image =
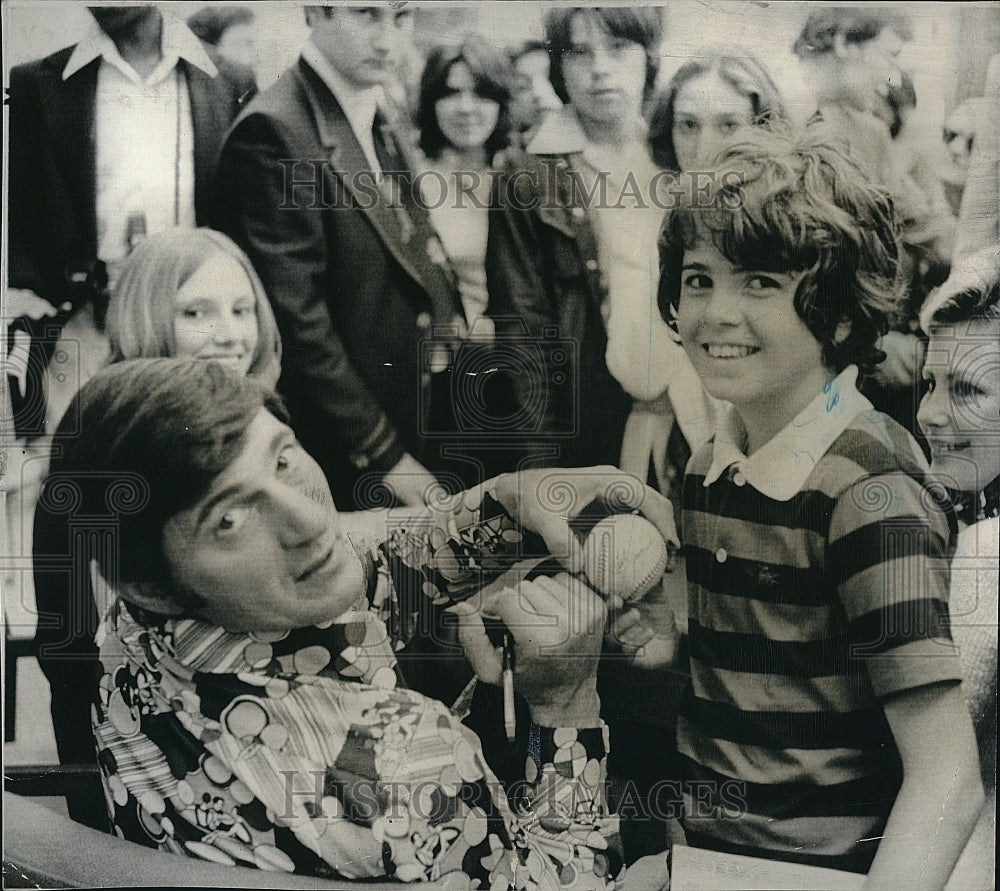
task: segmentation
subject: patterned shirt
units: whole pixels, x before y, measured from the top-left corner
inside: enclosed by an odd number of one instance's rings
[[[686,766],[685,828],[693,845],[866,873],[902,781],[902,765],[881,702],[889,695],[935,682],[959,682],[960,669],[948,628],[948,557],[956,533],[953,515],[927,483],[925,461],[910,436],[857,392],[853,365],[833,382],[779,434],[748,459],[740,449],[743,434],[734,413],[690,463],[684,486],[684,540],[688,575],[691,684],[683,701],[678,727],[680,753]]]
[[[402,687],[396,658],[425,608],[467,597],[508,570],[514,585],[525,548],[522,534],[491,495],[478,491],[459,497],[452,507],[395,529],[384,543],[368,553],[369,582],[356,607],[326,625],[271,633],[233,633],[198,619],[140,620],[122,600],[113,601],[97,636],[104,670],[95,722],[98,756],[114,824],[121,835],[140,844],[214,862],[343,879],[383,877],[403,881],[448,879],[455,887],[612,889],[623,864],[618,848],[618,818],[608,811],[604,789],[608,728],[535,728],[524,781],[513,807],[484,759],[477,738],[440,702]]]

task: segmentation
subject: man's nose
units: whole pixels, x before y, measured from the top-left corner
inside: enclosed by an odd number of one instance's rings
[[[387,54],[393,49],[396,36],[396,29],[393,23],[389,22],[380,22],[378,26],[374,30],[372,41],[373,47],[379,52]]]
[[[592,73],[595,75],[605,75],[611,72],[613,66],[611,54],[608,50],[598,47],[593,50],[592,61]]]
[[[272,519],[277,537],[284,547],[290,549],[308,545],[329,530],[335,511],[316,494],[311,493],[307,486],[286,484],[281,482],[276,482],[268,496],[272,507]]]

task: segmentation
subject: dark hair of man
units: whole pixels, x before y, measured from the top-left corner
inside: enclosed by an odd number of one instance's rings
[[[473,42],[466,42],[456,46],[440,46],[435,48],[428,57],[421,77],[416,122],[419,132],[419,146],[428,159],[437,160],[450,143],[438,124],[435,106],[438,101],[452,94],[447,82],[451,69],[460,62],[464,63],[472,74],[475,91],[478,95],[498,103],[500,109],[496,126],[484,144],[484,154],[488,163],[499,151],[510,145],[510,125],[509,107],[511,95],[511,73],[503,56]]]
[[[863,43],[877,38],[885,28],[889,28],[903,40],[913,40],[913,29],[909,14],[897,9],[871,6],[815,8],[811,11],[804,27],[793,47],[795,54],[801,58],[823,55],[833,50],[838,36],[842,36],[847,43]]]
[[[251,24],[255,17],[253,12],[248,6],[207,6],[197,11],[187,19],[187,25],[199,39],[213,46],[217,46],[225,33],[230,28],[238,25]]]
[[[677,97],[684,85],[700,76],[713,72],[727,85],[750,101],[754,124],[786,120],[786,115],[779,91],[763,65],[749,53],[708,52],[684,63],[674,74],[667,85],[657,96],[652,106],[647,140],[653,160],[661,169],[677,172],[679,167],[673,143],[674,112]]]
[[[570,102],[563,73],[564,56],[571,50],[571,31],[573,18],[579,15],[589,17],[603,31],[612,37],[636,43],[643,47],[646,55],[645,100],[651,96],[659,68],[659,57],[662,28],[662,9],[654,7],[559,7],[548,10],[544,23],[546,42],[550,56],[550,80],[556,93],[565,104]]]
[[[115,553],[97,557],[103,577],[123,585],[170,584],[170,573],[162,549],[162,531],[168,519],[198,502],[213,482],[241,453],[247,428],[263,407],[283,421],[288,418],[279,398],[261,384],[215,362],[196,359],[161,358],[125,361],[104,368],[80,390],[57,429],[50,470],[40,498],[50,511],[61,504],[71,503],[75,516],[112,517],[119,527]]]
[[[835,147],[805,135],[796,138],[788,128],[757,128],[748,131],[742,141],[726,149],[703,177],[711,179],[708,194],[694,190],[665,216],[660,245],[660,311],[675,328],[684,253],[706,238],[737,268],[765,272],[804,273],[792,301],[796,312],[822,347],[823,365],[837,373],[854,363],[865,373],[885,357],[875,343],[888,329],[888,319],[900,303],[898,220],[889,193],[871,180],[863,168]]]

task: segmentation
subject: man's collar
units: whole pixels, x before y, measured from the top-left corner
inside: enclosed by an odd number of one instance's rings
[[[168,72],[173,70],[180,58],[198,68],[211,77],[217,76],[217,69],[199,40],[184,22],[169,12],[162,12],[161,48],[162,59],[146,82],[157,82]],[[62,73],[62,79],[66,80],[96,59],[101,58],[113,65],[129,79],[137,83],[142,82],[132,67],[121,56],[117,47],[108,35],[101,29],[96,20],[92,19],[89,30],[74,48]]]
[[[579,153],[585,149],[588,141],[572,107],[565,106],[548,114],[543,119],[526,149],[529,154],[546,155],[557,155]]]
[[[723,412],[713,439],[713,458],[703,484],[707,487],[717,481],[727,469],[734,465],[745,481],[767,497],[777,501],[787,501],[800,491],[812,470],[834,442],[860,413],[874,410],[872,405],[856,388],[858,369],[852,364],[833,380],[780,432],[748,458],[743,451],[746,433],[735,409],[728,405]]]
[[[306,41],[301,51],[301,57],[315,72],[331,92],[342,108],[357,136],[363,132],[371,132],[376,112],[383,99],[383,88],[378,86],[360,88],[350,85],[330,63],[311,39]]]

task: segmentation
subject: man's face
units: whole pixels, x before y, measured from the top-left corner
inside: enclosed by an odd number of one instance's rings
[[[300,446],[291,430],[262,407],[248,428],[242,453],[212,484],[196,505],[172,517],[164,526],[164,551],[175,584],[205,602],[195,612],[201,617],[230,631],[279,631],[330,621],[353,606],[364,593],[362,560],[343,535],[326,479],[316,463]]]
[[[845,46],[841,69],[842,86],[850,99],[857,107],[881,113],[888,100],[890,86],[899,86],[902,82],[903,71],[899,58],[903,43],[898,34],[890,28],[885,28],[872,40]]]
[[[646,73],[646,56],[644,48],[638,43],[614,36],[604,31],[593,17],[584,13],[578,13],[572,18],[570,26],[570,48],[563,58],[563,73],[566,91],[575,110],[582,118],[602,124],[622,123],[638,115],[642,104]]]
[[[549,80],[550,63],[548,54],[543,48],[521,55],[514,63],[515,75],[512,114],[517,124],[524,127],[528,127],[536,125],[548,111],[560,108],[562,104]]]
[[[399,51],[400,41],[408,38],[412,28],[412,12],[405,10],[395,10],[387,6],[359,8],[347,7],[329,10],[329,17],[318,11],[311,14],[312,40],[339,75],[354,87],[362,88],[385,84],[393,74],[393,60]]]

